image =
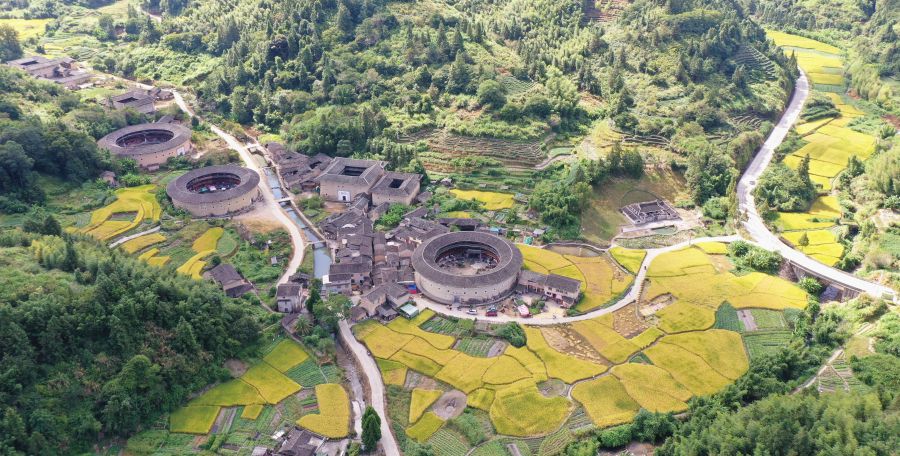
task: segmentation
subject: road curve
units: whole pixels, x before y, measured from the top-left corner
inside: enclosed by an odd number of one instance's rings
[[[298,226],[290,219],[277,202],[268,184],[266,177],[248,149],[232,135],[224,131],[210,122],[206,122],[212,132],[218,136],[232,149],[238,152],[245,166],[260,174],[260,182],[259,186],[266,204],[270,207],[273,214],[289,233],[293,246],[292,256],[283,274],[279,279],[278,284],[286,283],[292,275],[296,273],[302,263],[306,243]],[[188,115],[203,120],[200,116],[195,114],[178,91],[172,90],[176,104]]]
[[[579,315],[556,318],[525,318],[500,315],[493,317],[471,315],[459,310],[449,310],[446,305],[437,303],[421,295],[417,296],[416,300],[417,304],[428,308],[441,315],[464,319],[475,319],[495,323],[502,323],[514,321],[531,326],[543,326],[560,324],[592,319],[602,315],[614,312],[634,302],[639,298],[647,272],[647,266],[658,256],[664,253],[682,249],[698,242],[722,242],[729,243],[742,239],[736,235],[698,238],[667,247],[646,250],[647,254],[644,259],[632,286],[627,293],[618,300],[615,304]]]
[[[380,442],[386,456],[400,456],[399,447],[388,422],[385,404],[385,389],[380,372],[374,358],[370,356],[368,351],[353,335],[347,320],[340,320],[339,325],[339,334],[345,345],[359,362],[370,388],[371,400],[370,404],[381,418],[381,432],[382,436]]]
[[[761,175],[771,162],[776,148],[782,143],[791,127],[797,122],[810,90],[807,75],[801,69],[792,98],[783,115],[749,165],[738,183],[738,196],[740,209],[746,217],[742,224],[751,237],[761,246],[769,250],[776,251],[794,263],[816,274],[836,282],[869,294],[875,297],[886,297],[896,301],[895,292],[891,288],[865,280],[843,271],[825,265],[788,246],[766,227],[756,208],[753,192]]]

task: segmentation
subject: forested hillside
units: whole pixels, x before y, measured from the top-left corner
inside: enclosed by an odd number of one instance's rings
[[[59,235],[59,225],[49,221],[38,221],[30,226],[37,231],[57,233],[44,236],[11,230],[0,234],[0,339],[3,349],[0,359],[0,401],[5,407],[0,413],[0,454],[72,454],[86,452],[102,433],[106,437],[128,435],[150,424],[185,401],[189,393],[229,375],[222,367],[223,361],[257,339],[261,328],[247,307],[227,299],[218,287],[208,282],[194,281],[169,269],[157,268],[90,240]]]

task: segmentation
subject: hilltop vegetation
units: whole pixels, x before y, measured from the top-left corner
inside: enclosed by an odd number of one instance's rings
[[[178,276],[171,270],[154,267],[84,238],[34,235],[10,230],[0,236],[0,334],[5,353],[0,358],[0,402],[4,403],[0,423],[0,452],[7,454],[66,454],[86,452],[102,432],[108,436],[127,435],[147,425],[185,401],[188,394],[216,380],[229,377],[221,363],[258,338],[260,326],[248,307],[229,301],[215,285]]]

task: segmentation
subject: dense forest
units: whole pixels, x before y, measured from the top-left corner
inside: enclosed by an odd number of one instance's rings
[[[118,165],[111,160],[108,153],[99,149],[96,144],[97,139],[116,129],[143,121],[144,117],[132,111],[108,112],[96,104],[83,102],[80,97],[51,82],[40,81],[4,66],[0,68],[0,213],[26,212],[29,205],[44,202],[44,194],[38,180],[41,175],[54,177],[75,185],[94,179],[105,169],[113,169]]]
[[[291,148],[307,153],[383,157],[407,134],[434,128],[459,135],[517,140],[540,140],[556,133],[582,133],[597,119],[610,119],[617,129],[639,135],[659,135],[671,141],[680,156],[675,165],[686,171],[693,201],[698,204],[727,194],[730,185],[762,140],[766,128],[735,127],[732,117],[749,115],[772,120],[782,110],[796,70],[767,40],[763,30],[731,2],[716,0],[636,1],[612,24],[584,21],[582,0],[437,1],[420,8],[416,2],[371,0],[309,1],[266,0],[226,2],[192,2],[177,13],[167,13],[160,24],[134,14],[124,26],[133,45],[116,48],[95,57],[94,66],[135,78],[176,78],[195,87],[201,105],[228,120],[281,135]],[[545,199],[533,207],[549,225],[577,227],[579,203]],[[739,56],[755,52],[774,65],[768,70],[744,62]],[[600,163],[604,176],[619,173],[616,163]],[[417,165],[414,154],[406,154],[413,163],[399,163],[398,168]],[[581,179],[589,187],[603,179]],[[632,155],[626,166],[639,166]]]
[[[3,347],[0,364],[0,454],[68,454],[85,452],[101,436],[127,435],[151,423],[186,400],[189,393],[230,375],[222,367],[223,361],[257,339],[261,327],[245,306],[226,298],[219,288],[208,282],[195,281],[167,269],[157,268],[90,240],[59,234],[59,226],[50,219],[26,224],[36,231],[55,233],[46,235],[11,230],[0,234],[0,341]]]

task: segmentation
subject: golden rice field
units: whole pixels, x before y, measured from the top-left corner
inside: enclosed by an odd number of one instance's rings
[[[569,255],[563,255],[549,250],[531,246],[520,244],[518,246],[523,255],[526,269],[545,274],[551,273],[580,280],[582,284],[582,298],[576,306],[577,310],[584,312],[600,307],[608,303],[615,297],[625,291],[633,281],[633,276],[622,271],[606,256],[584,257]],[[645,252],[641,251],[641,259]]]
[[[420,443],[423,443],[442,427],[444,423],[442,419],[432,412],[428,412],[416,423],[408,428],[406,430],[407,435]]]
[[[462,200],[473,200],[478,201],[484,204],[485,209],[493,211],[511,208],[515,203],[513,194],[476,190],[468,190],[454,189],[449,191],[455,197]]]
[[[0,26],[5,25],[10,27],[17,32],[19,40],[23,41],[44,33],[46,29],[46,25],[51,22],[51,19],[32,19],[11,18],[7,19],[0,19]]]
[[[298,425],[318,434],[331,438],[342,438],[347,436],[349,432],[350,416],[350,403],[347,393],[341,385],[330,383],[317,385],[315,389],[319,410],[318,414],[303,415],[297,422]]]
[[[209,432],[209,427],[203,427],[206,422],[198,419],[188,419],[196,415],[200,415],[202,411],[209,412],[209,407],[215,407],[218,414],[218,407],[245,406],[241,418],[256,419],[265,404],[276,404],[300,390],[300,385],[281,373],[308,359],[309,355],[296,342],[289,340],[282,340],[262,361],[251,367],[240,377],[215,386],[211,388],[170,416],[169,423],[171,432],[184,432],[204,434]],[[189,431],[182,429],[194,429]]]
[[[807,38],[774,31],[766,31],[776,44],[785,47],[785,53],[796,52],[799,65],[809,76],[814,85],[813,89],[822,92],[833,101],[840,114],[837,118],[827,118],[799,124],[796,129],[808,143],[785,158],[784,163],[795,170],[806,155],[810,156],[810,177],[825,192],[832,191],[832,182],[846,167],[851,156],[865,161],[875,152],[876,138],[853,130],[847,127],[852,120],[865,114],[851,104],[845,94],[835,92],[835,87],[842,88],[846,82],[843,77],[844,61],[841,50],[833,46]],[[820,262],[832,266],[838,262],[845,250],[832,233],[824,234],[823,229],[835,226],[834,219],[841,215],[836,199],[832,197],[820,197],[807,213],[780,213],[778,223],[785,232],[784,237],[793,243],[797,249]],[[805,231],[809,237],[813,233],[818,234],[818,241],[802,247],[796,242]]]
[[[610,255],[623,267],[633,274],[637,274],[643,260],[646,256],[646,251],[638,249],[628,249],[620,246],[616,246],[609,249]]]
[[[141,224],[145,220],[155,222],[159,221],[162,211],[161,207],[157,201],[154,193],[156,186],[151,184],[140,186],[120,189],[115,192],[117,199],[113,203],[92,212],[90,222],[84,227],[80,231],[103,241],[111,239],[127,232]],[[117,214],[122,214],[125,218],[134,213],[130,220],[109,220]]]
[[[132,239],[121,244],[121,248],[128,253],[135,253],[155,244],[165,242],[166,237],[158,232],[145,235]]]
[[[414,423],[418,421],[429,407],[444,393],[439,390],[434,390],[419,388],[415,388],[412,392],[408,421],[410,423]]]
[[[174,433],[201,434],[207,434],[211,429],[220,411],[220,407],[216,406],[190,406],[184,407],[172,413],[169,418],[169,430]]]
[[[190,258],[183,264],[176,269],[177,272],[190,276],[196,280],[202,279],[202,272],[206,264],[205,258],[215,252],[219,240],[224,233],[224,229],[220,227],[213,227],[206,231],[192,243],[192,250],[197,253]]]
[[[377,364],[381,372],[385,384],[400,386],[404,385],[408,369],[406,366],[401,363],[394,361],[382,359],[376,359]]]
[[[501,355],[489,358],[475,357],[454,349],[447,339],[419,328],[434,314],[408,321],[398,319],[386,326],[371,320],[353,326],[355,334],[377,358],[385,380],[403,372],[392,383],[401,386],[408,370],[421,373],[446,386],[466,393],[466,405],[486,411],[498,434],[521,437],[547,435],[561,428],[579,403],[596,426],[603,427],[629,422],[641,408],[662,412],[686,411],[689,398],[719,391],[746,372],[750,363],[740,333],[712,328],[716,309],[725,301],[737,308],[767,308],[777,310],[806,307],[806,294],[798,286],[777,277],[755,272],[737,277],[710,256],[719,255],[728,247],[722,244],[705,244],[659,255],[647,268],[650,283],[646,293],[671,294],[675,299],[636,327],[624,326],[620,318],[637,309],[627,308],[605,315],[552,328],[524,326],[528,344],[522,348],[508,346]],[[429,385],[412,389],[407,435],[423,443],[445,423],[429,409],[443,392]],[[538,386],[550,378],[574,386],[569,397],[542,393]],[[559,347],[559,334],[573,334],[582,346],[574,350]],[[559,255],[539,261],[551,267],[564,268],[567,257]],[[627,362],[639,352],[653,364]],[[607,361],[583,354],[587,346]],[[536,252],[529,250],[526,255],[534,259]]]

